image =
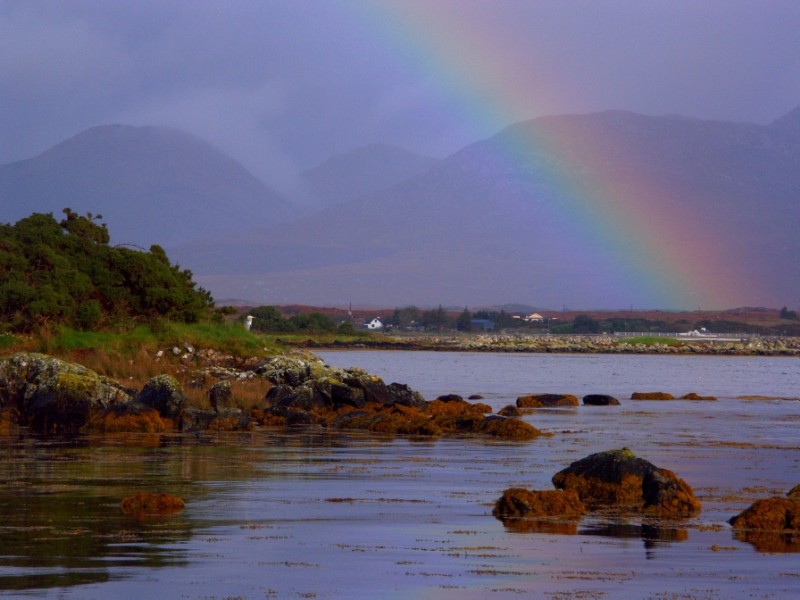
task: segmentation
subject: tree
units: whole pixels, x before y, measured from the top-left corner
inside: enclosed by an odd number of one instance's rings
[[[587,315],[577,315],[572,326],[573,333],[583,333],[588,334],[599,333],[601,328],[599,322]]]
[[[459,316],[456,321],[456,329],[460,331],[471,331],[472,327],[472,315],[469,310],[465,307],[463,312]]]
[[[797,320],[797,315],[796,311],[788,310],[785,305],[780,312],[780,318],[790,320]]]

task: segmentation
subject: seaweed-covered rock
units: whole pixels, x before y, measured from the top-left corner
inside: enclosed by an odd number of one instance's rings
[[[516,403],[517,407],[522,408],[562,407],[563,406],[578,406],[579,404],[577,397],[569,394],[531,394],[518,397]]]
[[[800,484],[794,486],[787,494],[788,497],[793,498],[800,500]]]
[[[759,500],[754,503],[743,512],[731,518],[728,522],[736,529],[745,529],[782,532],[789,531],[800,533],[800,499],[789,497],[775,497]]]
[[[87,423],[81,428],[81,432],[124,433],[158,433],[172,430],[173,425],[172,421],[161,416],[156,409],[135,401],[122,404],[117,404],[109,407],[102,412],[92,415]]]
[[[701,506],[690,486],[670,471],[658,468],[651,463],[634,455],[630,450],[625,448],[594,454],[573,463],[567,468],[555,474],[552,481],[558,489],[574,489],[585,503],[593,507],[609,505],[638,510],[662,517],[690,517],[700,512]]]
[[[619,400],[614,396],[603,394],[590,394],[583,397],[582,401],[584,405],[591,406],[605,406],[620,405]]]
[[[522,413],[517,406],[513,405],[507,405],[498,411],[499,416],[512,417],[518,417],[522,416]]]
[[[520,488],[508,488],[496,502],[492,512],[494,516],[500,519],[530,517],[534,518],[549,517],[559,517],[574,518],[583,516],[586,511],[586,507],[575,490],[549,490],[539,491]]]
[[[238,431],[250,429],[252,425],[250,415],[238,408],[220,408],[212,410],[205,410],[194,407],[187,407],[180,413],[178,427],[183,432],[202,431]]]
[[[176,418],[181,412],[185,403],[185,398],[181,384],[175,378],[170,375],[163,374],[154,377],[149,380],[141,391],[136,395],[135,400],[145,405],[156,409],[162,417],[171,418]]]
[[[690,392],[680,397],[680,399],[685,400],[708,401],[715,401],[717,398],[713,396],[708,396],[700,395],[694,392]]]
[[[674,396],[672,394],[664,392],[634,392],[631,396],[631,400],[674,400]]]
[[[87,423],[93,414],[101,412],[111,405],[124,403],[130,400],[131,391],[116,383],[80,365],[36,353],[19,353],[0,361],[0,408],[14,409],[21,424],[30,426],[33,430],[43,432],[76,432]]]

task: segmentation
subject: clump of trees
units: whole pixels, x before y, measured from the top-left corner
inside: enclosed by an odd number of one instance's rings
[[[260,306],[248,311],[248,315],[254,317],[251,327],[251,331],[270,333],[287,333],[298,332],[321,333],[337,333],[348,334],[355,333],[354,327],[348,320],[338,324],[324,314],[318,312],[300,313],[287,318],[274,306]]]
[[[13,225],[0,223],[0,324],[11,330],[28,331],[52,324],[62,324],[86,330],[123,323],[164,319],[193,323],[212,312],[213,301],[209,293],[195,284],[190,271],[171,264],[164,250],[156,245],[150,247],[149,252],[109,245],[110,237],[101,215],[80,215],[66,207],[63,220],[57,221],[52,214],[35,213]]]

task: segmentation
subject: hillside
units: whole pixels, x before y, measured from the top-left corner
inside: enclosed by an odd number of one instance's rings
[[[82,214],[90,211],[102,214],[110,225],[112,242],[138,245],[145,248],[152,244],[173,245],[210,234],[234,231],[245,225],[269,224],[286,220],[294,213],[288,203],[228,156],[200,139],[177,130],[154,127],[134,127],[122,125],[106,125],[84,131],[34,158],[0,166],[0,222],[12,223],[34,212],[59,214],[66,206]]]
[[[770,125],[739,124],[672,117],[653,117],[613,111],[599,114],[542,118],[514,125],[490,139],[470,145],[415,178],[275,229],[246,231],[173,249],[173,254],[192,268],[205,288],[257,302],[392,306],[408,304],[457,306],[522,302],[537,306],[585,308],[723,308],[794,305],[800,297],[800,239],[796,234],[800,213],[795,191],[800,189],[800,113],[796,111]],[[659,272],[656,262],[659,252],[667,255]],[[671,294],[680,283],[682,296]]]
[[[319,165],[303,173],[303,177],[309,184],[319,203],[321,208],[343,203],[385,189],[422,174],[438,162],[437,159],[421,156],[397,147],[383,144],[372,144],[332,157]]]

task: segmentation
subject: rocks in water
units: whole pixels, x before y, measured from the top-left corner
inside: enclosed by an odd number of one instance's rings
[[[519,417],[523,414],[517,406],[509,404],[498,411],[499,415],[507,417]]]
[[[800,533],[800,499],[793,497],[774,497],[758,500],[740,514],[730,518],[729,523],[736,529],[747,529],[780,532],[789,531]]]
[[[775,497],[758,500],[742,512],[728,520],[735,532],[736,538],[752,545],[759,551],[768,552],[800,552],[800,486],[796,486],[784,497]]]
[[[579,404],[577,397],[569,394],[529,394],[517,398],[516,403],[517,407],[522,408],[562,407],[563,406],[578,406]]]
[[[586,507],[575,490],[548,490],[540,491],[521,488],[508,488],[496,502],[492,512],[494,516],[502,520],[513,518],[535,518],[548,517],[577,518],[583,516],[586,511]]]
[[[92,415],[88,421],[82,428],[81,432],[108,433],[156,433],[172,431],[174,422],[161,416],[157,410],[138,402],[133,401],[124,404],[114,405],[99,413]]]
[[[685,400],[708,401],[714,401],[718,399],[713,396],[705,396],[692,392],[690,392],[680,397],[680,399]]]
[[[613,396],[602,394],[590,394],[583,397],[582,401],[584,405],[593,406],[603,406],[620,405],[619,400]]]
[[[675,399],[673,395],[665,392],[634,392],[631,396],[631,400],[673,400]]]
[[[565,469],[555,474],[551,480],[558,489],[575,489],[582,501],[592,507],[607,506],[618,506],[642,511],[648,514],[667,518],[690,517],[700,512],[701,506],[690,486],[670,471],[658,468],[651,463],[634,455],[630,450],[624,448],[594,454],[573,463]]]
[[[219,408],[212,410],[206,410],[195,407],[187,407],[181,413],[178,419],[178,430],[185,432],[208,431],[237,431],[248,430],[253,426],[250,416],[239,408]]]
[[[138,518],[161,517],[180,513],[185,507],[185,501],[179,497],[163,493],[156,494],[150,493],[139,493],[137,495],[123,499],[121,503],[121,511],[127,515]]]

